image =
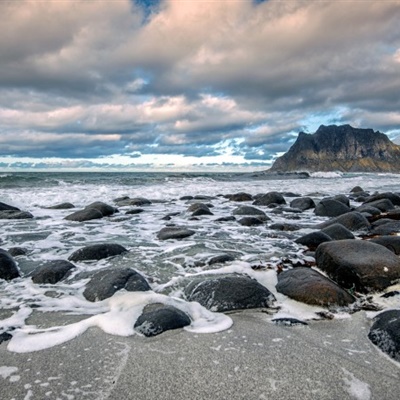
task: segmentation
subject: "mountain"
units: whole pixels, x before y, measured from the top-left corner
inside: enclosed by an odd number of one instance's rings
[[[393,143],[385,134],[368,129],[361,129],[346,125],[337,126],[333,125],[327,126],[321,125],[313,135],[300,132],[296,141],[288,151],[282,156],[277,158],[269,172],[284,173],[298,171],[305,171],[309,172],[322,171],[365,172],[400,172],[400,146]]]

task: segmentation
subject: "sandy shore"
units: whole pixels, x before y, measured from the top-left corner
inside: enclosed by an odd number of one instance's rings
[[[364,313],[354,314],[351,319],[332,321],[313,321],[307,326],[278,326],[268,321],[268,315],[258,311],[231,314],[234,324],[231,330],[215,334],[193,334],[181,330],[165,333],[155,338],[131,337],[119,337],[105,334],[95,327],[68,343],[38,352],[21,354],[8,352],[6,343],[0,344],[0,383],[2,399],[133,399],[137,400],[168,399],[294,399],[361,399],[398,400],[400,391],[400,366],[390,360],[371,344],[366,337],[370,324]],[[61,320],[60,316],[39,314],[35,319],[45,318],[52,323],[59,324]]]

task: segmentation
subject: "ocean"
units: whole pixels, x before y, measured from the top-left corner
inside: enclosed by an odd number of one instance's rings
[[[239,225],[236,221],[216,222],[217,218],[231,216],[234,209],[240,205],[252,203],[235,203],[222,196],[245,191],[252,195],[274,191],[283,193],[288,204],[295,197],[310,196],[316,200],[336,194],[349,194],[352,188],[358,185],[370,193],[387,191],[400,192],[400,176],[395,174],[361,174],[315,173],[307,177],[271,177],[262,173],[247,174],[231,173],[190,173],[24,172],[2,172],[0,176],[0,201],[32,213],[35,218],[24,220],[0,220],[0,248],[21,247],[27,250],[27,254],[15,258],[23,276],[10,282],[0,280],[0,333],[12,327],[18,334],[10,341],[9,349],[20,352],[38,350],[72,339],[93,324],[112,334],[134,334],[132,320],[137,313],[147,303],[157,301],[176,304],[188,312],[200,316],[192,327],[193,331],[212,332],[230,327],[229,320],[197,310],[193,311],[183,299],[183,289],[191,277],[207,273],[245,273],[256,279],[276,295],[279,315],[305,319],[315,318],[319,308],[297,303],[276,292],[276,266],[283,258],[302,263],[308,260],[303,247],[295,243],[294,239],[312,231],[314,225],[328,218],[314,216],[312,209],[301,213],[284,212],[279,214],[266,207],[261,207],[271,219],[266,224],[250,227]],[[106,300],[98,303],[90,303],[81,295],[92,273],[106,267],[131,267],[143,274],[150,283],[154,293],[146,297],[117,297],[113,304]],[[120,256],[95,262],[78,262],[74,273],[66,280],[54,285],[35,285],[28,275],[44,261],[69,258],[70,254],[81,247],[98,243],[117,243],[127,248],[130,252]],[[64,202],[74,203],[77,211],[96,200],[115,205],[113,200],[123,196],[148,198],[152,203],[142,207],[144,211],[133,215],[124,214],[133,206],[118,207],[120,212],[110,217],[79,223],[63,219],[75,210],[58,210],[45,208]],[[29,324],[29,318],[36,313],[48,312],[86,316],[80,323],[67,333],[65,328],[48,331],[51,325],[38,328]],[[193,229],[196,234],[185,239],[160,241],[156,234],[169,223]],[[187,210],[193,200],[181,200],[183,196],[196,196],[212,206],[212,215],[193,218]],[[209,265],[208,260],[223,253],[233,257],[234,261],[224,264]],[[278,231],[268,228],[273,223],[296,224],[300,229],[293,231]],[[381,300],[386,308],[392,306],[393,299]],[[348,314],[338,312],[335,318],[348,318]],[[167,215],[173,215],[169,221],[162,219]],[[104,315],[115,325],[112,329]],[[120,321],[121,331],[117,327],[116,320]]]

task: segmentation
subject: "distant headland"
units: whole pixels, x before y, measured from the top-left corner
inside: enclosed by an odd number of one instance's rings
[[[349,125],[333,125],[327,126],[321,125],[314,134],[300,132],[296,141],[284,155],[276,159],[269,172],[278,173],[287,173],[303,171],[309,172],[324,171],[359,172],[387,172],[400,173],[400,146],[395,144],[383,133],[369,129],[354,128]]]

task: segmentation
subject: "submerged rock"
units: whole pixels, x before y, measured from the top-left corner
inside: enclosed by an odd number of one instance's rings
[[[59,210],[66,209],[71,209],[76,207],[71,203],[67,202],[64,203],[61,203],[53,206],[45,207],[48,209],[61,209]]]
[[[202,278],[193,280],[184,290],[185,295],[188,301],[196,301],[208,309],[212,311],[222,312],[241,309],[260,308],[270,307],[275,298],[269,290],[255,280],[245,275],[227,275],[220,277],[213,276],[208,278]]]
[[[86,299],[93,302],[103,300],[112,296],[116,292],[122,289],[129,291],[147,291],[151,289],[148,283],[144,277],[136,271],[130,268],[122,268],[114,269],[108,268],[96,272],[86,286],[83,294]]]
[[[30,213],[25,211],[9,210],[2,210],[4,211],[0,211],[0,219],[31,219],[35,217]]]
[[[237,221],[238,223],[244,226],[255,226],[264,224],[264,221],[257,217],[256,217],[247,216],[242,218]]]
[[[101,212],[103,216],[109,216],[113,215],[116,211],[117,210],[113,207],[105,203],[98,201],[93,203],[92,203],[85,207],[85,209],[93,209],[97,210]]]
[[[77,211],[63,218],[70,221],[83,222],[91,220],[103,218],[103,214],[98,210],[93,208],[88,208],[90,209],[85,209]]]
[[[306,326],[309,324],[305,322],[294,318],[283,317],[281,318],[275,318],[271,320],[273,322],[278,325],[293,326],[298,325],[302,325]]]
[[[207,264],[210,265],[221,263],[231,262],[235,260],[235,259],[236,258],[229,254],[223,254],[215,256],[208,260]]]
[[[126,248],[118,244],[110,243],[100,244],[90,245],[77,250],[71,254],[68,260],[73,261],[99,260],[113,256],[119,255],[128,251]]]
[[[365,293],[382,290],[394,283],[400,279],[400,259],[389,250],[382,246],[371,242],[359,240],[343,240],[324,243],[319,246],[316,252],[316,262],[319,268],[324,271],[336,282],[341,286],[347,289],[354,289],[360,292]]]
[[[390,310],[380,313],[375,319],[375,321],[368,335],[369,339],[385,353],[395,360],[400,361],[400,310],[396,309],[397,310]]]
[[[169,330],[182,328],[191,324],[191,319],[186,313],[174,307],[161,304],[151,304],[153,305],[146,306],[143,312],[137,320],[134,326],[135,330],[147,337],[155,336]]]
[[[332,199],[322,199],[317,205],[315,208],[315,214],[318,216],[332,217],[336,217],[347,213],[351,211],[351,209],[346,205],[339,201]]]
[[[72,269],[76,268],[75,265],[65,260],[52,260],[46,262],[34,270],[31,276],[34,283],[41,284],[54,284],[65,278]]]
[[[346,291],[340,287],[334,282],[313,269],[308,267],[297,267],[283,272],[278,275],[278,282],[276,286],[277,291],[295,300],[312,305],[317,305],[326,307],[331,306],[347,306],[355,301],[355,298]]]
[[[20,276],[20,272],[19,271],[16,263],[11,255],[5,250],[4,249],[0,249],[0,279],[3,279],[9,281]]]
[[[192,230],[184,227],[173,226],[169,226],[161,229],[157,234],[158,239],[160,240],[177,239],[181,239],[192,236],[196,232]]]
[[[6,204],[7,203],[0,202],[0,211],[10,210],[13,211],[20,211],[20,209],[16,207]]]

